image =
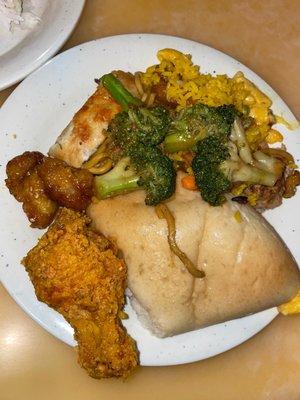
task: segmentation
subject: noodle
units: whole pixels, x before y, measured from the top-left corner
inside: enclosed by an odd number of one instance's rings
[[[292,155],[286,151],[282,149],[272,148],[267,148],[262,151],[268,155],[269,155],[279,159],[286,164],[293,163],[294,163],[294,159]]]
[[[141,99],[143,103],[144,102],[145,102],[147,98],[148,94],[149,93],[144,92]]]
[[[168,241],[170,249],[182,262],[191,275],[192,275],[196,278],[203,278],[205,275],[204,271],[198,270],[192,262],[184,252],[180,250],[176,242],[175,236],[176,234],[175,220],[167,205],[163,204],[158,204],[155,208],[156,213],[159,219],[165,219],[167,223],[168,227]]]
[[[138,94],[142,97],[144,93],[144,91],[141,80],[140,75],[141,73],[140,72],[136,72],[134,75],[135,83],[136,89],[137,87]]]
[[[99,147],[89,160],[82,165],[82,168],[88,169],[91,173],[99,175],[101,174],[105,174],[107,172],[111,169],[113,164],[107,152],[107,140],[105,140]]]
[[[152,92],[149,95],[148,100],[147,98],[146,105],[147,107],[151,107],[153,105],[155,98],[156,94]]]
[[[95,175],[101,175],[106,173],[112,168],[113,164],[111,160],[109,159],[107,159],[105,163],[104,161],[103,164],[98,166],[88,168],[91,173]]]
[[[155,98],[156,94],[150,91],[146,92],[144,90],[143,85],[141,79],[141,72],[136,72],[134,76],[135,81],[135,85],[137,89],[138,93],[142,100],[146,105],[147,107],[151,107],[153,105]]]
[[[88,169],[95,166],[97,164],[105,158],[108,156],[103,152],[104,151],[98,152],[98,150],[97,150],[86,163],[83,164],[83,168]]]

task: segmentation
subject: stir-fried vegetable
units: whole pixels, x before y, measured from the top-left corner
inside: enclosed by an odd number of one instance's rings
[[[171,160],[161,152],[159,148],[147,146],[140,144],[130,148],[127,153],[129,155],[119,161],[115,167],[109,172],[95,178],[95,191],[98,198],[105,198],[114,196],[119,194],[123,194],[133,190],[142,189],[146,191],[145,203],[148,205],[156,205],[170,197],[175,192],[175,184],[176,174]]]
[[[196,143],[207,136],[215,134],[227,136],[229,135],[234,118],[237,113],[233,106],[210,107],[200,103],[184,109],[180,112],[172,123],[169,131],[163,143],[165,151],[171,153],[190,150],[195,148]]]
[[[130,94],[124,87],[120,81],[111,74],[103,76],[101,80],[110,93],[122,106],[125,111],[118,114],[110,123],[108,129],[109,140],[114,144],[110,149],[111,153],[118,152],[120,160],[111,171],[95,178],[95,191],[98,198],[104,198],[126,193],[133,190],[142,189],[146,191],[145,204],[150,205],[156,205],[170,197],[174,193],[176,174],[172,162],[157,146],[164,138],[171,120],[169,111],[161,106],[151,108],[141,107],[141,102]]]
[[[102,199],[115,196],[120,194],[124,194],[139,188],[138,182],[139,178],[132,166],[131,166],[129,157],[124,157],[119,161],[113,169],[106,173],[102,175],[97,176],[94,181],[95,195],[100,199]]]
[[[141,105],[141,101],[132,95],[115,76],[111,73],[108,74],[104,75],[103,75],[100,80],[100,81],[103,85],[108,91],[115,100],[122,106],[123,110],[128,110],[128,109],[130,105],[134,105],[136,106]]]
[[[168,110],[160,106],[150,108],[141,107],[135,108],[131,108],[116,115],[109,125],[108,132],[115,144],[125,150],[133,146],[138,143],[141,143],[152,146],[160,144],[164,139],[171,121],[170,114]]]
[[[170,249],[182,262],[187,270],[192,275],[196,278],[201,278],[205,277],[204,271],[198,270],[191,260],[188,257],[177,245],[175,236],[176,236],[175,218],[169,209],[166,204],[159,204],[155,209],[157,216],[161,219],[165,219],[167,223],[168,229],[168,241]]]
[[[137,143],[142,143],[153,146],[162,142],[168,130],[171,120],[170,114],[168,110],[162,106],[158,106],[150,108],[143,107],[140,100],[131,95],[118,79],[111,73],[100,78],[102,83],[113,97],[122,107],[124,111],[116,115],[114,119],[110,123],[108,131],[110,136],[117,146],[125,150],[131,147]]]
[[[225,201],[225,194],[231,191],[235,186],[244,184],[245,190],[253,185],[272,188],[285,175],[286,184],[284,197],[292,197],[299,182],[298,174],[291,173],[284,175],[285,168],[292,168],[293,158],[283,150],[266,148],[251,147],[244,130],[249,127],[253,120],[246,114],[237,111],[233,105],[225,105],[214,107],[200,103],[181,109],[178,113],[161,105],[147,107],[130,93],[112,73],[102,76],[101,81],[111,95],[122,106],[123,111],[116,115],[107,128],[110,155],[101,157],[100,171],[109,165],[117,164],[110,172],[96,178],[95,184],[97,196],[103,198],[142,188],[146,191],[146,204],[155,205],[170,197],[175,191],[175,175],[174,168],[179,169],[183,166],[190,175],[182,179],[182,186],[190,190],[200,190],[203,199],[215,207]],[[188,161],[185,154],[189,154]]]
[[[245,182],[253,184],[259,184],[267,186],[274,186],[277,180],[282,175],[282,163],[258,150],[253,156],[250,149],[247,144],[239,121],[235,121],[234,128],[230,137],[232,140],[221,135],[212,135],[198,142],[197,147],[197,153],[192,163],[192,166],[196,181],[203,199],[214,206],[222,204],[225,200],[224,194],[230,190],[234,182]]]
[[[181,183],[184,188],[188,190],[197,190],[197,187],[194,175],[187,175],[181,179]]]

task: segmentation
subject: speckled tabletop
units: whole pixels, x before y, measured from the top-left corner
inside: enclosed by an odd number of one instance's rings
[[[112,380],[99,381],[89,378],[76,362],[76,355],[73,349],[53,337],[40,327],[16,305],[4,289],[0,286],[0,400],[54,399],[58,400],[101,399],[159,399],[236,400],[244,399],[267,400],[300,400],[300,316],[278,317],[266,328],[252,339],[240,346],[216,357],[189,365],[159,368],[142,368],[127,382]],[[300,98],[298,94],[300,85],[300,0],[247,0],[238,2],[233,0],[151,0],[87,0],[82,16],[76,29],[66,44],[64,49],[92,39],[121,33],[144,32],[171,34],[195,40],[219,49],[241,61],[255,71],[273,87],[287,103],[300,120]],[[10,88],[0,92],[0,105],[4,102],[14,88]]]

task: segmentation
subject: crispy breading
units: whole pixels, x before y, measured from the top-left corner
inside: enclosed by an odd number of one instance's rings
[[[120,321],[119,314],[124,305],[124,294],[126,283],[127,271],[125,263],[116,256],[117,249],[109,240],[89,227],[89,218],[80,213],[63,208],[59,211],[55,221],[35,246],[22,261],[34,286],[38,299],[61,313],[74,329],[74,336],[78,344],[78,362],[93,378],[116,377],[127,377],[136,367],[138,363],[137,349],[134,340],[127,334]]]

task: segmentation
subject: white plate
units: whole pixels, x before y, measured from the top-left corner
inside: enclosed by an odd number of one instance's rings
[[[34,291],[20,260],[35,243],[42,232],[29,228],[27,220],[20,206],[9,194],[3,183],[5,176],[4,166],[8,160],[26,150],[39,150],[45,153],[61,131],[67,124],[75,112],[95,90],[94,78],[115,69],[135,71],[157,62],[156,53],[160,48],[171,47],[193,55],[193,61],[200,65],[203,72],[212,72],[225,73],[231,76],[238,70],[243,71],[247,77],[257,84],[274,101],[273,110],[292,122],[296,120],[286,105],[272,89],[259,77],[237,61],[222,53],[201,44],[179,38],[157,35],[122,35],[102,39],[83,44],[59,55],[22,82],[9,98],[0,111],[1,169],[0,181],[2,186],[0,194],[1,198],[0,219],[1,223],[0,236],[1,249],[0,254],[0,278],[11,295],[22,308],[41,325],[58,338],[70,345],[74,345],[71,328],[59,314],[36,300]],[[152,336],[140,325],[131,309],[127,307],[130,317],[125,323],[130,333],[137,341],[143,365],[169,365],[191,362],[213,356],[229,349],[245,341],[266,326],[277,314],[276,308],[237,320],[169,338],[159,339]],[[295,217],[299,209],[298,205],[300,190],[298,195],[287,201],[279,208],[266,214],[267,218],[282,236],[298,261],[300,260],[300,247],[296,245],[300,234],[300,218]],[[282,125],[279,129],[286,135],[285,142],[296,158],[300,159],[300,131],[287,132]]]
[[[13,33],[5,32],[1,28],[0,35],[0,90],[5,88],[21,80],[48,60],[61,48],[72,32],[81,14],[85,0],[27,0],[24,2],[29,4],[29,8],[40,18],[40,22],[28,29],[24,29],[24,24],[15,27]]]

